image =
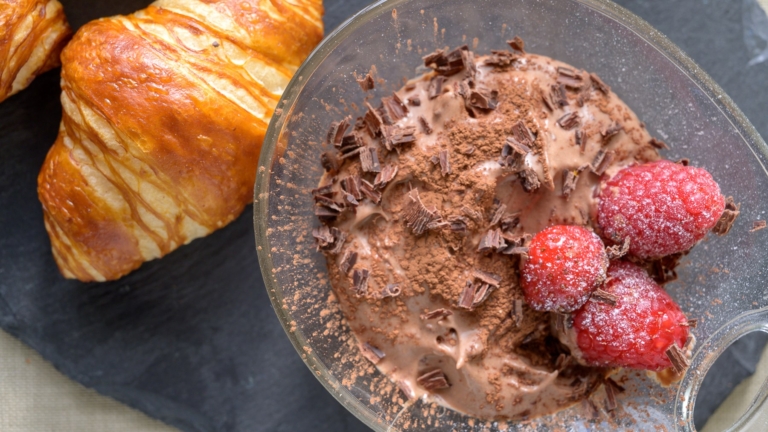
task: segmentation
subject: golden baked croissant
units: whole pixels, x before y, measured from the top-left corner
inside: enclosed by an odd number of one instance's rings
[[[93,21],[79,30],[62,54],[62,94],[63,116],[59,136],[48,154],[38,178],[38,191],[56,262],[64,276],[90,282],[117,279],[148,261],[165,255],[176,248],[230,223],[252,199],[258,156],[267,125],[280,96],[295,70],[322,38],[322,0],[160,0],[137,13]]]
[[[3,31],[0,35],[0,102],[28,86],[36,76],[59,65],[59,54],[71,32],[63,11],[62,5],[56,0],[1,0],[0,5],[0,27]]]

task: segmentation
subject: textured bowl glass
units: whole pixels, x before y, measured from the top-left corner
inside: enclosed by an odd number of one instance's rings
[[[375,3],[345,23],[320,45],[292,79],[266,134],[256,184],[254,220],[259,260],[273,306],[294,346],[315,375],[344,406],[377,431],[441,430],[470,431],[516,430],[523,427],[538,430],[612,430],[618,427],[636,430],[694,430],[692,419],[695,394],[707,370],[722,351],[746,331],[765,330],[768,323],[766,281],[768,232],[749,232],[753,221],[767,218],[768,182],[765,167],[767,146],[727,95],[677,47],[639,18],[611,2],[599,0],[394,0]],[[425,407],[422,401],[401,405],[393,401],[396,395],[379,396],[381,377],[378,371],[355,377],[346,358],[359,355],[346,325],[327,307],[330,289],[323,256],[316,251],[310,231],[316,224],[310,190],[316,186],[322,173],[319,159],[328,125],[362,106],[364,95],[354,79],[374,66],[386,84],[376,84],[375,101],[400,86],[405,78],[415,76],[422,56],[438,48],[468,44],[479,54],[506,47],[505,42],[516,34],[524,38],[528,52],[546,55],[598,74],[634,110],[652,134],[670,144],[671,150],[661,152],[667,159],[689,158],[693,165],[708,168],[725,193],[741,203],[741,214],[730,234],[722,238],[711,235],[681,262],[679,280],[666,287],[699,326],[692,330],[698,341],[693,363],[682,382],[663,389],[643,372],[627,371],[628,389],[619,396],[620,409],[591,421],[586,405],[578,405],[557,414],[520,424],[475,421],[449,410]],[[741,422],[744,430],[754,430],[754,422],[765,422],[758,407],[766,397],[763,390]],[[600,389],[593,399],[601,403]]]

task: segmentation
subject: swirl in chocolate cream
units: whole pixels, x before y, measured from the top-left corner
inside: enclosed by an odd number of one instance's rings
[[[633,112],[596,76],[543,56],[502,51],[475,59],[466,48],[426,58],[436,71],[413,79],[376,109],[372,107],[353,125],[349,119],[333,126],[327,139],[339,149],[324,155],[325,175],[315,193],[319,217],[326,223],[313,233],[326,254],[332,286],[363,353],[410,398],[425,397],[447,407],[482,419],[525,419],[554,412],[582,400],[601,384],[607,371],[582,366],[556,337],[549,313],[536,312],[525,306],[516,275],[528,236],[556,223],[593,226],[595,206],[594,194],[602,176],[609,176],[625,165],[658,159],[657,146]]]

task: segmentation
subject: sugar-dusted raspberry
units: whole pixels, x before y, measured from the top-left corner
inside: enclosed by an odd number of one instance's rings
[[[630,253],[641,258],[656,258],[688,250],[706,235],[723,213],[725,202],[718,185],[706,170],[679,164],[664,160],[626,168],[619,172],[601,188],[597,218],[605,237],[619,244],[629,237]]]
[[[601,289],[617,297],[615,305],[593,298],[573,314],[573,327],[576,334],[576,340],[584,361],[595,366],[626,367],[640,369],[659,370],[673,366],[666,354],[667,349],[674,343],[683,348],[688,335],[687,319],[675,301],[649,277],[645,270],[632,263],[612,260],[607,272],[608,280]]]
[[[534,310],[545,311],[571,312],[582,306],[596,288],[605,278],[608,261],[603,243],[596,234],[580,226],[557,225],[545,229],[534,236],[529,244],[529,256],[522,268],[522,288],[527,302]]]

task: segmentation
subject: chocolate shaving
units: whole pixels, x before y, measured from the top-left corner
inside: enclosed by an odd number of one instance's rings
[[[453,315],[452,311],[442,308],[441,308],[423,314],[420,316],[421,320],[425,320],[440,319]]]
[[[320,157],[321,165],[326,172],[335,173],[339,171],[340,165],[340,161],[333,152],[323,152]]]
[[[488,92],[477,90],[472,90],[469,94],[469,98],[467,99],[466,104],[473,109],[484,111],[492,110],[496,109],[498,102],[497,103],[498,92],[495,90]]]
[[[440,75],[435,75],[437,76],[432,77],[428,86],[428,96],[430,100],[434,99],[442,94],[442,86],[445,81],[445,77]]]
[[[509,215],[511,216],[506,216],[501,220],[500,225],[502,231],[509,231],[513,229],[519,225],[520,221],[519,215]]]
[[[384,121],[381,116],[379,112],[375,109],[367,102],[364,103],[367,109],[364,119],[365,124],[371,136],[373,137],[380,136],[382,127],[384,125]]]
[[[412,96],[407,99],[408,104],[412,106],[420,106],[421,104],[420,98],[417,96]]]
[[[483,283],[476,286],[471,305],[471,309],[475,308],[484,302],[488,298],[495,287],[487,283]]]
[[[698,324],[698,320],[696,319],[690,319],[683,323],[678,324],[683,327],[696,328]]]
[[[400,285],[399,283],[396,283],[392,284],[388,284],[382,291],[380,295],[381,298],[394,297],[398,296],[400,295],[402,290],[401,291]]]
[[[684,352],[673,342],[670,346],[665,352],[670,361],[675,372],[679,375],[683,374],[688,367],[689,366],[689,362]]]
[[[413,189],[409,194],[411,201],[403,210],[403,216],[408,227],[412,229],[414,235],[420,235],[428,229],[430,223],[438,219],[437,211],[434,207],[431,210],[426,208],[421,201],[417,189]]]
[[[355,175],[356,176],[348,176],[341,180],[341,186],[343,190],[352,196],[357,200],[362,200],[363,196],[360,190],[360,177]]]
[[[615,151],[608,151],[605,149],[600,149],[596,154],[590,166],[590,170],[597,175],[602,175],[613,162],[615,158]]]
[[[514,307],[512,312],[516,327],[521,328],[524,316],[523,315],[523,301],[520,299],[515,299],[514,303]]]
[[[531,238],[530,234],[517,235],[507,232],[502,232],[502,238],[511,246],[525,246],[529,242]]]
[[[377,204],[380,202],[382,195],[380,191],[376,190],[374,186],[366,180],[361,180],[360,185],[360,191],[368,198],[374,203]]]
[[[576,90],[580,89],[583,84],[583,78],[581,74],[569,68],[560,66],[556,69],[558,73],[557,82],[572,90]]]
[[[608,260],[615,260],[620,258],[627,254],[629,250],[630,242],[629,237],[626,237],[620,246],[619,244],[608,247],[606,247],[606,253]]]
[[[598,166],[594,168],[593,172],[598,175],[603,175],[608,168],[614,161],[616,156],[615,152],[611,150],[607,152],[601,162]]]
[[[581,129],[577,129],[574,133],[575,145],[579,147],[582,154],[584,153],[586,146],[586,139],[585,132]]]
[[[363,77],[363,78],[355,80],[357,81],[363,91],[368,91],[374,89],[374,80],[370,72]]]
[[[344,274],[346,274],[353,268],[357,261],[358,256],[357,252],[347,250],[342,257],[339,262],[339,270]]]
[[[381,168],[378,157],[377,149],[373,147],[366,147],[361,150],[359,154],[361,165],[362,170],[365,172],[375,172],[377,173],[381,171]]]
[[[523,189],[527,192],[532,192],[540,187],[540,182],[535,172],[531,168],[527,168],[522,170],[519,174],[522,184]]]
[[[610,87],[601,80],[596,74],[592,73],[590,73],[590,79],[592,83],[593,86],[606,95],[609,95],[610,91]]]
[[[448,151],[446,150],[441,150],[438,154],[439,163],[441,170],[442,177],[451,173],[451,169]]]
[[[450,387],[450,385],[445,374],[439,369],[435,369],[431,371],[426,373],[425,373],[418,377],[416,381],[420,385],[428,391],[432,391],[446,388]]]
[[[329,183],[329,184],[311,190],[311,194],[316,198],[322,196],[324,196],[329,197],[333,195],[333,183]]]
[[[711,231],[719,235],[725,235],[730,231],[736,219],[740,213],[740,204],[735,203],[732,196],[726,198],[724,211],[720,218]]]
[[[351,194],[347,192],[342,192],[342,194],[347,203],[351,205],[352,207],[356,207],[359,205],[359,201]]]
[[[312,234],[316,241],[319,248],[325,249],[335,241],[335,238],[328,227],[324,225],[313,229]],[[337,231],[339,230],[334,227]]]
[[[580,118],[577,112],[571,112],[564,115],[559,119],[557,120],[557,124],[562,128],[566,130],[572,129],[580,124]]]
[[[444,221],[439,215],[438,218],[432,221],[427,224],[427,229],[430,230],[437,230],[445,227],[449,227],[450,223],[446,221]]]
[[[489,230],[486,234],[481,240],[478,247],[478,252],[486,252],[491,251],[499,252],[506,248],[506,244],[501,236],[501,232],[498,228],[494,230]]]
[[[482,218],[482,214],[479,212],[469,207],[465,206],[464,205],[461,209],[462,213],[471,218],[472,220],[476,221],[480,221]]]
[[[618,124],[615,124],[606,129],[601,131],[601,135],[603,139],[603,144],[606,145],[610,140],[613,137],[623,130],[622,126]]]
[[[466,281],[465,286],[460,295],[458,302],[458,307],[469,310],[472,310],[472,305],[476,288],[472,281]]]
[[[618,404],[616,400],[615,390],[612,385],[611,385],[606,382],[604,385],[605,393],[606,393],[605,406],[606,411],[612,411],[618,408]]]
[[[503,68],[512,65],[519,57],[519,56],[509,51],[501,50],[491,50],[491,55],[487,57],[484,61],[485,65]]]
[[[500,222],[506,210],[507,206],[504,204],[498,203],[493,213],[490,221],[491,225],[491,226],[495,225]]]
[[[554,110],[553,102],[550,99],[540,87],[538,90],[540,97],[543,102],[545,107],[549,112],[553,112]]]
[[[525,155],[532,150],[525,144],[517,140],[517,138],[511,136],[506,139],[501,151],[501,157],[498,162],[503,167],[508,167],[517,170],[521,168]]]
[[[608,304],[611,306],[615,306],[618,299],[619,298],[615,295],[599,288],[593,292],[590,299],[604,303]]]
[[[349,125],[349,116],[339,122],[332,122],[327,135],[327,142],[337,147],[341,146],[342,139],[345,134],[347,129]]]
[[[406,105],[402,101],[395,92],[391,97],[382,98],[382,105],[386,114],[387,120],[389,120],[389,123],[395,123],[401,119],[406,117],[409,111]]]
[[[384,128],[384,143],[387,150],[397,149],[407,144],[411,144],[416,141],[415,132],[415,127],[404,127],[404,128],[394,126]]]
[[[430,135],[433,131],[432,127],[429,124],[427,120],[424,116],[418,116],[418,121],[423,130],[426,135]]]
[[[550,96],[551,104],[558,107],[564,107],[568,105],[565,87],[563,84],[552,84],[550,87]]]
[[[494,274],[475,269],[472,274],[475,278],[487,284],[491,285],[495,287],[499,287],[502,277]]]
[[[675,280],[679,277],[675,269],[680,259],[685,253],[678,253],[676,254],[668,255],[652,262],[651,265],[650,274],[655,281],[662,285]]]
[[[370,272],[368,269],[358,269],[353,271],[353,284],[352,288],[354,293],[359,297],[367,295],[367,288]]]
[[[398,171],[398,165],[385,165],[381,170],[375,177],[373,185],[375,189],[381,190],[385,188],[388,183],[394,179]]]
[[[341,206],[316,205],[314,213],[322,222],[329,223],[336,219],[341,212]]]
[[[448,219],[449,227],[452,232],[466,232],[468,228],[468,219],[463,216],[450,216]]]
[[[669,147],[666,143],[655,138],[651,138],[649,142],[649,144],[653,147],[657,149],[669,149]]]
[[[571,193],[575,190],[578,177],[578,173],[572,170],[566,169],[563,172],[563,177],[562,196],[568,199]]]
[[[534,134],[530,130],[522,121],[517,121],[512,127],[512,133],[515,139],[520,143],[524,145],[528,149],[524,152],[526,153],[530,151],[530,147],[534,142],[536,138]],[[509,141],[509,138],[506,140]]]
[[[474,59],[474,54],[470,51],[464,46],[465,49],[461,49],[459,50],[466,75],[473,80],[476,75],[477,70],[476,65]]]
[[[458,307],[468,310],[472,310],[484,302],[490,295],[492,291],[499,286],[482,281],[479,283],[474,283],[470,281],[467,281],[459,299]]]
[[[359,345],[360,351],[363,356],[374,364],[378,364],[385,356],[385,353],[381,351],[381,350],[366,342]]]
[[[507,43],[513,50],[520,52],[524,54],[525,54],[524,46],[525,46],[523,39],[518,36],[515,36],[512,40],[508,40]]]
[[[508,246],[507,248],[501,251],[502,254],[509,255],[514,255],[527,256],[529,252],[529,248],[527,247],[515,246]]]
[[[425,67],[433,67],[430,65],[435,65],[439,62],[444,62],[445,53],[444,50],[437,50],[423,57]]]
[[[474,68],[474,62],[473,57],[466,44],[446,53],[442,50],[438,50],[424,57],[424,65],[432,69],[440,75],[445,76],[454,75],[462,70],[467,69],[471,75]]]
[[[752,229],[748,230],[751,232],[755,232],[766,228],[768,225],[765,220],[756,220],[758,221],[753,221],[753,225]]]
[[[360,153],[360,148],[365,145],[364,141],[361,135],[358,132],[354,131],[353,132],[343,137],[339,150],[342,156],[341,157],[342,159],[346,159],[356,155]]]
[[[689,166],[690,164],[690,159],[688,158],[682,158],[677,161],[674,163],[684,166]]]

